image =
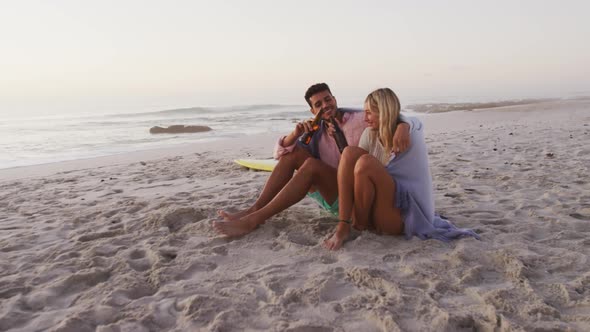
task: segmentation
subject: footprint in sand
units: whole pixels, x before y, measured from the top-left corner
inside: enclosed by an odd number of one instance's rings
[[[200,249],[200,253],[204,255],[209,255],[213,254],[222,256],[226,256],[228,254],[228,250],[226,245],[211,246],[205,245],[202,242],[199,247],[204,249]],[[215,242],[210,242],[213,243]]]
[[[3,289],[1,290],[0,291],[0,299],[9,299],[14,296],[20,294],[26,294],[30,292],[32,288],[29,286],[20,286],[14,285],[16,286],[9,285],[11,286],[3,285]],[[0,328],[2,326],[1,322],[0,324]]]
[[[332,256],[325,255],[320,257],[319,258],[319,262],[323,264],[330,265],[328,264],[333,264],[339,261],[338,260],[336,257]]]
[[[164,262],[169,262],[175,259],[178,255],[176,250],[175,249],[167,248],[162,248],[164,249],[160,249],[158,253]]]
[[[136,271],[141,272],[146,271],[152,268],[158,258],[157,254],[150,250],[140,249],[132,249],[127,255],[127,262],[130,267]]]
[[[66,252],[59,255],[53,260],[57,262],[62,261],[63,261],[74,258],[77,258],[81,256],[81,253],[73,251],[68,251],[70,252]]]
[[[135,202],[132,201],[128,202],[128,206],[129,205],[125,211],[124,212],[128,214],[134,214],[138,212],[149,205],[147,202]]]
[[[330,332],[334,331],[334,329],[330,327],[321,326],[309,325],[302,325],[300,326],[295,327],[288,329],[286,329],[285,332]]]
[[[217,264],[210,262],[196,262],[192,264],[185,271],[175,277],[175,280],[185,280],[193,278],[195,275],[203,272],[207,272],[215,270],[217,268]]]
[[[117,307],[126,305],[130,302],[147,296],[151,296],[155,294],[156,290],[146,285],[138,284],[140,285],[132,285],[132,287],[127,289],[116,289],[108,296],[104,302],[104,304],[111,305]]]
[[[225,256],[229,253],[228,252],[227,246],[223,245],[221,246],[217,246],[212,248],[211,251],[216,254],[219,255]]]
[[[274,242],[270,245],[270,249],[274,251],[279,251],[285,249],[285,246],[281,243],[277,241],[272,241]]]
[[[122,225],[120,218],[116,218],[110,221],[110,223],[111,225],[106,229],[109,231],[113,231],[124,228],[125,227],[123,223]]]
[[[51,286],[34,291],[27,296],[26,301],[28,306],[34,310],[39,310],[45,308],[65,308],[71,305],[80,294],[84,291],[108,280],[111,276],[109,271],[97,269],[90,270],[92,271],[78,272],[58,280]]]
[[[578,213],[573,213],[568,215],[576,219],[581,220],[587,221],[590,220],[590,216],[583,215]]]
[[[395,263],[400,262],[401,258],[402,257],[398,254],[388,254],[382,257],[382,261],[386,263]]]
[[[16,245],[11,245],[5,246],[0,248],[0,252],[4,252],[5,253],[22,250],[29,249],[30,247],[30,245],[20,244],[14,244]]]
[[[104,194],[98,197],[101,198],[102,198],[118,194],[123,193],[123,190],[121,189],[113,189],[115,190],[111,190],[105,194]]]
[[[504,218],[504,213],[499,211],[489,210],[460,210],[454,213],[468,218],[480,220],[483,224],[488,222],[493,223],[499,219]]]
[[[297,233],[291,233],[289,234],[288,235],[288,240],[293,243],[305,246],[315,246],[318,242],[310,238],[303,234]]]
[[[122,234],[122,231],[118,230],[114,230],[116,231],[109,231],[94,233],[83,235],[78,238],[78,241],[83,242],[87,242],[96,240],[104,238],[108,238],[120,235]]]
[[[511,221],[507,219],[502,218],[496,219],[490,218],[492,219],[485,220],[481,220],[481,223],[487,225],[507,225],[511,223]]]
[[[346,269],[346,275],[349,280],[359,288],[364,288],[379,292],[379,294],[397,294],[401,293],[395,283],[388,280],[389,274],[381,270],[376,269],[360,268],[355,267]]]
[[[207,217],[204,211],[198,209],[190,208],[177,208],[179,209],[174,209],[154,218],[150,223],[159,228],[163,226],[168,228],[168,230],[172,233],[176,232],[183,228],[185,225],[198,222],[206,218]]]
[[[465,188],[464,191],[466,191],[466,192],[480,195],[484,195],[483,193],[475,189],[471,188]]]
[[[133,260],[135,260],[143,258],[147,255],[146,254],[144,250],[136,250],[138,249],[134,250],[129,254],[129,258]]]

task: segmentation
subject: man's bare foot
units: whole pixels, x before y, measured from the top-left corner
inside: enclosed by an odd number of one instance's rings
[[[341,225],[339,225],[337,229],[333,235],[328,239],[324,241],[324,247],[329,250],[333,250],[334,251],[340,249],[345,240],[349,238],[350,232],[350,226],[348,225],[341,227]]]
[[[237,219],[239,220],[219,221],[214,221],[213,226],[217,232],[229,237],[236,237],[245,235],[251,232],[256,228],[258,224],[250,220]]]
[[[250,211],[250,209],[246,209],[235,213],[229,213],[223,210],[218,210],[217,213],[219,216],[227,220],[232,221],[237,220],[255,211]]]

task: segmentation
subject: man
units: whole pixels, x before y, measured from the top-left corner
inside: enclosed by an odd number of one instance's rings
[[[255,203],[249,208],[234,214],[220,210],[219,214],[227,221],[214,222],[213,226],[219,232],[227,236],[241,236],[253,231],[257,226],[263,224],[266,220],[303,199],[306,194],[317,200],[320,205],[337,216],[338,212],[338,204],[337,169],[340,157],[340,153],[333,137],[334,128],[328,120],[334,118],[342,130],[350,146],[357,146],[361,135],[367,125],[364,120],[364,115],[363,111],[338,108],[336,99],[332,94],[327,84],[319,83],[310,87],[305,94],[305,98],[313,115],[323,111],[322,120],[319,130],[314,134],[310,143],[306,145],[297,140],[302,134],[311,130],[311,121],[300,122],[290,134],[280,138],[275,147],[275,158],[279,160]],[[409,145],[409,128],[408,124],[402,124],[394,139],[394,149],[402,153]]]

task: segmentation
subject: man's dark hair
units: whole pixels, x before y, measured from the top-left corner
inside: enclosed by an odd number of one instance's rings
[[[309,105],[311,107],[312,107],[310,99],[314,94],[328,90],[327,91],[331,94],[332,94],[329,87],[326,83],[317,83],[308,88],[308,89],[305,94],[305,99]]]

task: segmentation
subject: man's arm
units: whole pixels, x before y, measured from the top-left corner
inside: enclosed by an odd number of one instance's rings
[[[284,155],[292,152],[295,147],[298,138],[305,132],[311,131],[311,126],[308,121],[299,122],[294,129],[289,135],[280,137],[275,145],[273,155],[274,159],[278,159]]]
[[[284,137],[282,141],[282,145],[283,147],[287,147],[292,145],[296,143],[297,139],[302,135],[297,128],[288,135]],[[299,126],[299,125],[300,124],[296,125]]]

